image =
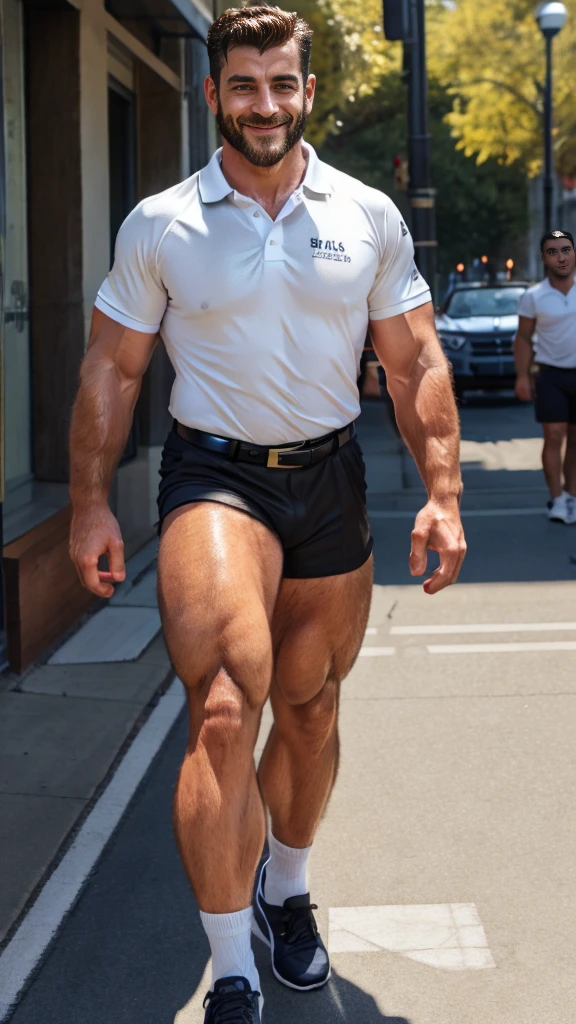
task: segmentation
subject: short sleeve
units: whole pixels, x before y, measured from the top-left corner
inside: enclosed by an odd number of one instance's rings
[[[531,289],[529,289],[524,292],[519,301],[518,312],[519,315],[530,319],[536,319],[536,311],[534,299]]]
[[[390,200],[385,211],[385,219],[383,235],[383,250],[375,279],[368,298],[369,319],[374,320],[386,319],[409,311],[432,300],[428,285],[420,274],[414,261],[414,247],[412,238],[396,206]]]
[[[117,235],[113,267],[99,290],[95,303],[96,307],[111,318],[127,327],[146,333],[154,333],[158,331],[167,306],[167,292],[161,280],[156,263],[157,248],[165,226],[160,218],[148,215],[141,203],[125,220]]]

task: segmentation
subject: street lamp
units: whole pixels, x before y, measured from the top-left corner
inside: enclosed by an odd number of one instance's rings
[[[554,37],[565,25],[567,18],[567,10],[563,2],[543,2],[536,8],[535,17],[545,39],[546,51],[546,77],[544,107],[544,223],[545,231],[550,231],[552,215],[553,177],[552,144],[552,41]]]

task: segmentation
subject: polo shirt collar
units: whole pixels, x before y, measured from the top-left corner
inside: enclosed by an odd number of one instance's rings
[[[214,153],[209,162],[199,173],[199,186],[200,196],[203,203],[212,203],[220,201],[235,191],[227,181],[221,167],[221,158],[222,148],[218,148]],[[329,195],[333,190],[333,185],[327,173],[328,167],[320,161],[314,149],[308,143],[302,142],[303,147],[307,154],[307,170],[301,187],[308,193],[320,195]]]

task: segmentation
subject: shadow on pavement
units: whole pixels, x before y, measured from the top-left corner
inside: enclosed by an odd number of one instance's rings
[[[265,992],[264,1023],[271,1021],[280,1023],[297,1021],[301,1024],[331,1024],[336,1021],[357,1022],[361,1024],[412,1024],[407,1018],[387,1015],[381,1012],[373,997],[333,970],[330,981],[324,988],[315,992],[303,993],[294,992],[278,983],[270,970],[269,951],[258,941],[255,945],[256,960]]]
[[[175,1016],[186,1024],[202,1024],[202,979],[209,957],[209,947],[173,839],[171,816],[172,793],[186,741],[187,721],[183,714],[168,741],[153,763],[147,777],[43,965],[12,1016],[12,1024],[174,1024]],[[267,948],[254,940],[266,1002],[264,1024],[281,1024],[298,1019],[299,1024],[329,1024],[333,1021],[360,1021],[364,1024],[411,1024],[407,1019],[382,1015],[372,997],[337,974],[323,991],[299,994],[280,985],[272,976]]]
[[[461,412],[463,447],[463,522],[469,549],[459,579],[460,583],[489,583],[571,581],[576,580],[576,526],[552,523],[547,518],[546,502],[548,495],[540,465],[541,429],[534,421],[533,408],[502,395],[490,396],[473,395]],[[363,407],[359,425],[360,442],[368,456],[368,499],[375,554],[375,582],[380,585],[421,586],[424,579],[410,576],[408,565],[412,529],[417,511],[425,504],[426,496],[415,465],[394,434],[387,405],[383,402]],[[430,554],[429,571],[437,564],[436,555]],[[400,466],[395,473],[389,467]]]

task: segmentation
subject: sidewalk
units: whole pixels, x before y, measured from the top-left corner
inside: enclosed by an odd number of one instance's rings
[[[120,756],[142,725],[173,675],[157,615],[155,561],[158,542],[152,541],[127,563],[127,578],[106,607],[97,608],[62,645],[21,677],[9,674],[0,678],[0,844],[3,851],[2,886],[0,892],[0,945],[5,941],[20,915],[69,842]]]

